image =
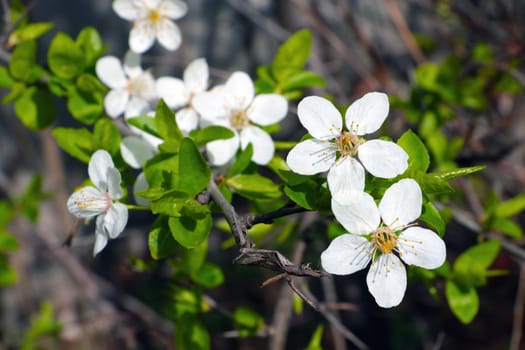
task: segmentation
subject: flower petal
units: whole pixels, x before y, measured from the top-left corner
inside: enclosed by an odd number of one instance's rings
[[[340,135],[342,128],[342,118],[340,113],[331,102],[324,98],[316,96],[309,96],[302,99],[298,105],[298,116],[301,123],[314,138],[321,140],[330,140]]]
[[[104,217],[105,216],[101,215],[97,218],[96,224],[95,239],[95,241],[93,249],[93,256],[95,256],[99,253],[104,249],[108,242],[108,238],[106,233],[105,233],[103,225],[104,223]]]
[[[178,19],[184,16],[187,12],[187,6],[184,2],[177,0],[163,0],[160,4],[158,8],[160,13],[164,16],[166,16],[172,19]]]
[[[428,229],[417,227],[410,227],[402,232],[399,237],[398,244],[398,248],[400,253],[400,257],[408,264],[417,266],[428,269],[434,269],[440,267],[444,262],[446,258],[446,247],[444,241],[434,232]]]
[[[239,147],[239,137],[237,133],[231,139],[217,140],[207,143],[206,148],[208,158],[210,162],[213,166],[221,166],[229,162],[235,155]]]
[[[358,135],[362,135],[372,133],[379,129],[388,115],[389,109],[388,95],[378,92],[370,92],[354,102],[348,108],[345,115],[345,121],[348,130]]]
[[[176,120],[179,128],[184,135],[188,135],[191,131],[196,129],[198,126],[198,116],[196,112],[193,108],[185,108],[176,112]]]
[[[135,1],[127,0],[116,0],[112,2],[112,7],[119,17],[123,18],[129,21],[135,20],[139,16],[139,12]]]
[[[111,56],[106,56],[97,60],[95,68],[98,77],[104,84],[112,89],[121,89],[125,87],[127,83],[127,79],[121,62],[118,58]]]
[[[186,105],[189,101],[189,94],[184,82],[180,79],[169,77],[160,77],[156,82],[156,87],[157,93],[166,103],[169,107],[174,108],[178,108]]]
[[[349,233],[360,235],[368,234],[375,230],[380,225],[380,214],[372,196],[365,192],[357,191],[353,191],[344,197],[332,198],[331,206],[334,216]]]
[[[247,115],[250,120],[255,123],[264,126],[274,124],[282,120],[286,115],[288,111],[288,102],[284,97],[278,94],[262,94],[255,97],[251,105],[248,110]]]
[[[324,270],[330,273],[338,275],[345,275],[350,274],[365,268],[371,259],[371,244],[364,238],[360,236],[351,234],[344,234],[335,238],[330,244],[327,249],[322,252],[321,257],[321,264]]]
[[[93,183],[100,191],[104,192],[108,192],[108,169],[115,167],[111,156],[107,151],[103,150],[96,150],[91,157],[88,166],[88,171],[89,177]]]
[[[180,30],[177,25],[168,19],[160,19],[156,25],[156,36],[159,42],[162,46],[168,50],[172,51],[177,49],[181,45],[182,41],[182,36]]]
[[[124,71],[127,75],[128,77],[133,78],[139,76],[144,73],[144,72],[141,66],[141,55],[134,52],[130,50],[128,50],[125,55],[124,57],[123,66]]]
[[[137,53],[142,53],[148,50],[153,45],[155,38],[156,33],[154,27],[146,20],[138,20],[135,25],[130,32],[129,41],[129,46],[131,50]]]
[[[405,267],[399,259],[394,254],[383,254],[373,262],[367,275],[367,284],[369,291],[374,297],[376,302],[380,307],[387,308],[393,307],[400,304],[404,296],[407,284],[407,279]]]
[[[195,93],[202,92],[206,90],[208,86],[209,74],[209,68],[207,63],[204,58],[199,58],[194,60],[188,65],[184,71],[183,75],[183,79],[185,84],[187,88],[190,92]]]
[[[244,149],[251,143],[253,147],[252,161],[257,164],[261,165],[265,165],[269,163],[272,158],[274,154],[274,146],[273,141],[270,135],[261,129],[257,127],[253,126],[248,126],[243,128],[240,134],[240,138],[241,148]]]
[[[67,207],[69,212],[73,215],[80,218],[90,218],[102,214],[106,209],[108,205],[108,198],[106,194],[91,186],[87,186],[76,191],[67,199]]]
[[[149,205],[149,200],[136,194],[136,193],[149,188],[149,184],[148,183],[144,172],[141,172],[137,177],[133,186],[133,192],[136,204],[141,206],[148,207]]]
[[[243,110],[247,108],[253,101],[255,92],[253,82],[249,75],[244,72],[238,71],[233,73],[227,81],[225,85],[225,95],[227,99],[229,107],[236,110]]]
[[[346,156],[336,161],[335,165],[330,168],[327,177],[328,186],[333,197],[337,197],[341,196],[346,197],[353,191],[364,191],[365,183],[365,172],[363,167],[357,160],[352,157]]]
[[[107,171],[108,193],[110,197],[111,200],[114,200],[122,198],[123,194],[122,189],[120,185],[121,181],[121,175],[117,168],[109,168]]]
[[[336,151],[334,146],[325,141],[310,139],[299,143],[291,149],[287,156],[286,161],[292,171],[304,175],[311,175],[327,171],[334,165],[336,158]]]
[[[126,225],[128,220],[128,209],[125,204],[119,203],[113,203],[104,217],[104,227],[105,231],[110,239],[115,239],[122,232]]]
[[[412,179],[403,179],[387,188],[379,205],[379,210],[384,223],[394,229],[398,229],[416,220],[421,215],[422,205],[422,193],[420,188],[416,181]]]
[[[148,112],[151,108],[150,104],[145,100],[141,98],[136,97],[132,97],[127,103],[124,115],[126,119],[133,117],[144,115]]]
[[[214,124],[221,119],[225,119],[228,112],[223,96],[221,94],[212,92],[204,92],[196,95],[192,100],[192,105],[196,111],[200,114],[202,118],[212,124]]]
[[[126,109],[129,99],[129,94],[123,89],[116,89],[114,90],[110,90],[108,94],[104,98],[104,107],[107,114],[112,118],[116,118],[123,113]]]
[[[393,178],[403,173],[408,168],[408,155],[402,148],[393,142],[382,140],[370,140],[359,146],[358,151],[358,155],[359,159],[367,170],[374,176],[384,178]]]
[[[143,166],[145,162],[153,157],[157,153],[150,143],[139,137],[133,136],[128,136],[121,140],[120,148],[121,154],[125,162],[133,168],[139,169]]]

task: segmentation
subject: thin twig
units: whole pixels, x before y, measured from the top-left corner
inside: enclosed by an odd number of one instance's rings
[[[321,284],[323,289],[325,304],[333,304],[337,302],[337,296],[336,292],[334,279],[332,276],[328,276],[328,277],[321,280]],[[334,343],[333,350],[346,350],[346,345],[343,337],[335,327],[332,324],[330,328]],[[334,317],[340,320],[340,316],[337,310],[332,309],[332,313]]]
[[[520,265],[519,279],[518,284],[518,288],[514,305],[514,312],[512,332],[511,340],[509,350],[519,350],[522,336],[523,324],[524,313],[525,305],[525,262],[521,261],[519,265]]]
[[[253,216],[254,215],[249,215],[244,218],[244,223],[247,229],[249,229],[253,226],[260,223],[271,224],[275,219],[293,214],[301,213],[309,210],[295,205],[292,206],[286,206],[275,211],[269,213]]]

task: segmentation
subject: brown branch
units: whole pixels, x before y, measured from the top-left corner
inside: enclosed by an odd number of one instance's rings
[[[254,216],[252,215],[247,215],[244,219],[244,224],[247,229],[249,229],[253,226],[260,223],[269,224],[273,223],[274,220],[278,218],[298,213],[305,212],[309,210],[296,205],[292,205],[290,206],[286,206],[269,213]]]

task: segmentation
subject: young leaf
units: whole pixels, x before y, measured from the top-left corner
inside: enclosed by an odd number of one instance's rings
[[[491,220],[490,225],[490,230],[493,230],[499,232],[508,236],[515,239],[521,239],[523,236],[523,231],[520,225],[516,224],[515,222],[510,219],[506,218],[502,218],[496,217]]]
[[[181,191],[175,190],[170,190],[160,197],[161,198],[152,199],[150,203],[150,207],[153,214],[161,214],[171,216],[181,216],[180,212],[183,207],[185,203],[190,197],[187,193]],[[145,196],[142,192],[140,196]]]
[[[482,170],[486,167],[482,165],[483,166],[478,166],[461,168],[440,172],[434,173],[433,175],[438,177],[444,180],[448,181],[452,179],[461,176],[465,176]]]
[[[471,322],[476,315],[479,309],[479,297],[474,287],[470,286],[462,286],[453,281],[450,280],[446,282],[445,289],[446,298],[451,309],[454,314],[462,323],[467,324]]]
[[[410,169],[418,170],[424,172],[426,172],[429,166],[430,162],[428,151],[424,144],[421,140],[415,133],[410,130],[408,130],[398,139],[397,144],[400,146],[406,151],[409,156],[408,164]]]
[[[518,214],[524,210],[525,210],[525,194],[521,194],[517,196],[503,202],[499,203],[496,207],[494,212],[495,216],[502,218],[506,218]]]
[[[155,121],[156,129],[163,140],[170,140],[181,141],[183,137],[182,133],[176,123],[175,116],[174,112],[167,106],[165,102],[161,99],[158,104],[155,117]]]
[[[203,241],[207,239],[212,227],[212,216],[209,214],[204,217],[199,219],[187,216],[173,217],[169,217],[169,227],[174,239],[183,246],[189,249],[199,246]]]
[[[150,134],[157,137],[161,137],[160,136],[156,128],[155,122],[154,118],[147,115],[141,115],[143,116],[133,117],[126,120],[128,124],[137,127],[137,128]]]
[[[319,86],[322,87],[326,85],[326,82],[323,77],[314,72],[308,71],[302,71],[290,77],[280,84],[280,87],[283,92],[288,92],[290,91],[303,89],[307,87]]]
[[[196,316],[189,313],[184,313],[182,317],[177,318],[177,327],[175,327],[175,334],[174,334],[176,349],[207,350],[211,349],[210,340],[210,336],[206,328]]]
[[[194,282],[206,288],[213,288],[217,287],[223,283],[224,279],[224,275],[221,268],[217,265],[209,262],[205,262],[200,268],[201,269],[196,270],[191,273],[191,277]]]
[[[191,195],[196,195],[206,188],[211,178],[211,170],[191,139],[187,138],[183,138],[180,144],[179,155],[179,188]]]
[[[201,129],[193,131],[191,135],[196,146],[199,147],[203,146],[207,143],[214,140],[225,139],[231,138],[236,135],[231,129],[221,126],[216,125],[212,125]]]
[[[14,236],[10,233],[0,228],[0,253],[4,253],[17,250],[19,246],[18,242]]]
[[[161,188],[175,188],[178,181],[179,172],[178,169],[179,163],[178,158],[178,154],[166,153],[161,153],[148,160],[143,167],[146,178],[150,188],[160,187]]]
[[[168,218],[165,216],[159,216],[155,221],[149,233],[148,238],[148,244],[151,256],[157,260],[166,258],[176,253],[177,247],[177,243],[173,238],[169,231],[168,222]]]
[[[67,106],[68,110],[75,119],[85,124],[91,124],[97,120],[104,112],[104,107],[103,103],[104,99],[102,93],[96,91],[92,92],[85,92],[74,87],[69,89],[68,94]]]
[[[83,71],[84,67],[84,54],[69,35],[59,32],[54,38],[51,43],[48,50],[48,61],[51,71],[58,76],[65,79],[72,79]]]
[[[31,86],[23,92],[21,96],[15,101],[14,108],[17,115],[26,127],[32,130],[41,130],[51,125],[54,121],[56,117],[56,110],[53,97],[48,90],[34,86]]]
[[[36,51],[37,49],[36,42],[32,40],[19,45],[15,47],[8,65],[10,75],[17,80],[28,83],[34,82],[38,77],[38,69],[36,63]]]
[[[485,284],[486,282],[487,269],[493,262],[497,256],[500,250],[501,242],[498,240],[490,240],[471,247],[458,256],[454,263],[453,268],[454,272],[464,281],[473,286],[480,286]]]
[[[68,128],[58,127],[52,130],[52,134],[60,147],[67,153],[73,157],[85,163],[88,163],[94,150],[94,142],[92,134],[86,129],[82,128],[83,129]]]
[[[119,152],[121,140],[121,135],[118,129],[114,124],[112,120],[105,118],[97,121],[94,127],[93,133],[93,137],[96,149],[104,149],[108,151],[111,155],[116,156]]]
[[[295,73],[301,71],[309,59],[312,42],[312,33],[307,29],[302,29],[293,34],[290,38],[279,47],[272,64],[272,72],[274,77],[279,81],[284,81]]]
[[[51,22],[37,22],[33,23],[29,23],[21,26],[15,29],[11,34],[8,39],[7,46],[12,47],[21,43],[36,39],[46,33],[53,28],[54,24]]]
[[[431,202],[428,202],[423,205],[422,215],[421,213],[420,219],[426,223],[431,228],[437,232],[439,236],[443,236],[446,228],[446,224],[437,209]]]
[[[303,350],[323,350],[321,344],[323,332],[324,328],[322,324],[319,324],[316,328],[310,340],[308,346]]]
[[[233,189],[240,195],[250,199],[273,199],[278,198],[282,195],[278,185],[274,183],[269,179],[257,174],[240,174],[226,179],[226,184]]]
[[[262,317],[258,314],[250,309],[242,307],[235,308],[233,315],[233,320],[238,330],[241,337],[245,337],[253,335],[257,333],[264,325],[264,321]]]
[[[6,67],[2,66],[0,66],[0,87],[3,88],[11,88],[15,84],[15,80],[13,79],[9,73],[9,72]]]
[[[228,173],[228,177],[232,177],[241,173],[248,167],[251,161],[251,159],[253,155],[253,146],[250,142],[244,150],[242,150],[230,168]]]
[[[76,45],[83,51],[84,57],[85,66],[89,67],[95,64],[97,59],[101,56],[105,49],[103,45],[102,39],[100,35],[96,29],[92,27],[85,27],[78,35],[76,39]]]

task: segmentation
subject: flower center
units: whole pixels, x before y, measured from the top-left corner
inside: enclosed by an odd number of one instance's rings
[[[375,248],[386,254],[391,253],[397,245],[398,237],[394,231],[390,227],[382,226],[375,230],[372,234],[371,242]]]
[[[144,100],[150,100],[152,97],[152,92],[153,84],[151,80],[146,74],[142,74],[128,80],[126,88],[129,94],[136,97],[140,98]]]
[[[155,8],[152,8],[148,10],[148,12],[147,17],[149,22],[154,23],[155,23],[162,18],[161,14],[159,10]]]
[[[242,110],[238,110],[233,112],[230,118],[230,123],[232,127],[238,131],[242,130],[242,129],[247,126],[251,124],[246,114],[246,111]]]
[[[360,144],[364,143],[364,139],[360,138],[355,134],[350,132],[344,131],[335,140],[336,151],[338,152],[341,157],[348,156],[356,156],[358,148]]]

